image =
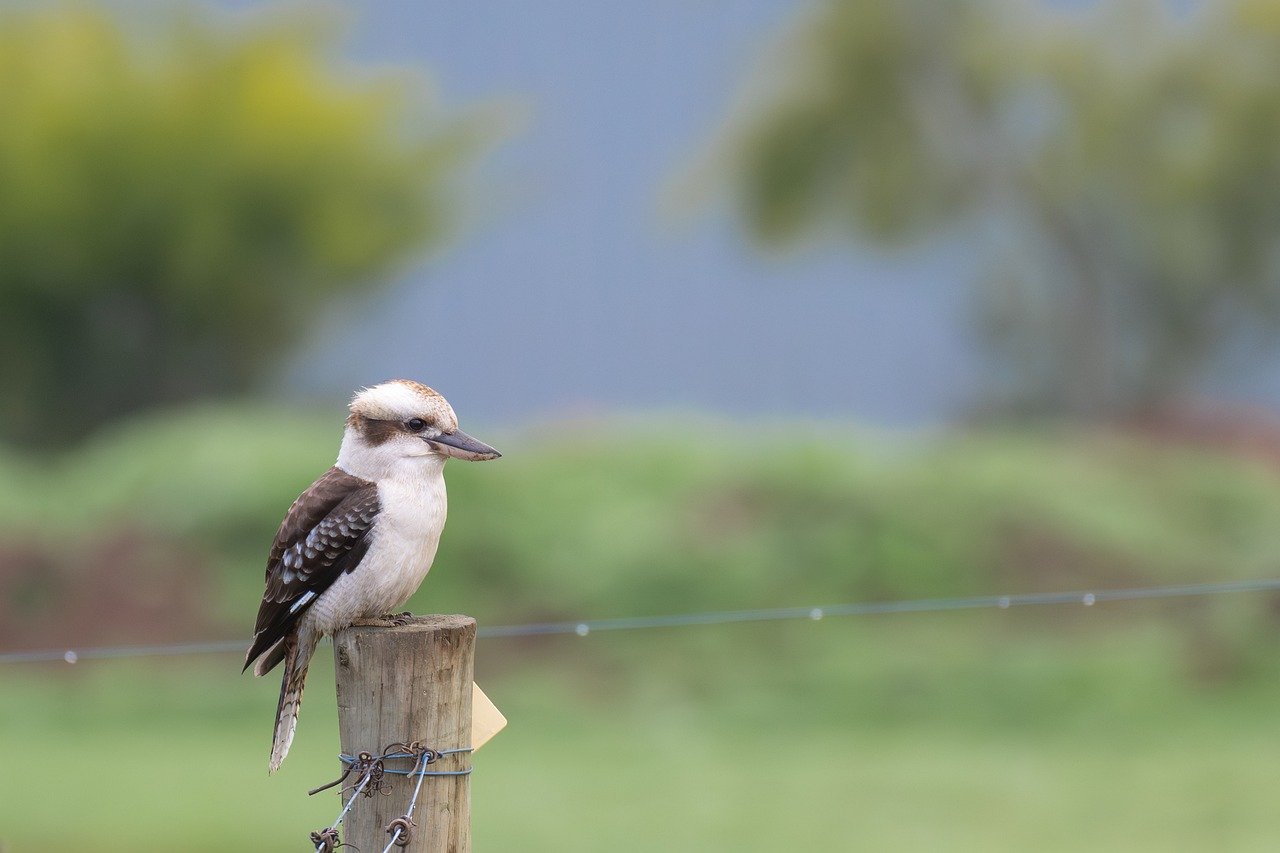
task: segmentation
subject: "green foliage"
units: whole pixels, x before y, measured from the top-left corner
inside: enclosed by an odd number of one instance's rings
[[[444,233],[453,172],[478,139],[479,125],[443,115],[422,83],[404,72],[369,72],[343,66],[317,28],[296,19],[213,19],[167,11],[131,25],[102,9],[62,7],[0,13],[0,291],[0,382],[5,388],[0,437],[42,443],[79,437],[100,423],[140,407],[250,386],[333,298],[366,290]]]
[[[979,175],[947,151],[955,142],[937,131],[948,120],[920,100],[952,96],[985,108],[992,94],[973,49],[991,22],[984,3],[858,0],[825,4],[821,14],[809,16],[773,56],[760,85],[764,102],[735,139],[735,178],[740,182],[746,218],[757,234],[768,241],[791,241],[824,216],[887,241],[913,235],[954,213],[976,192]]]
[[[984,324],[1022,404],[1081,414],[1114,414],[1167,401],[1233,340],[1280,331],[1280,198],[1268,190],[1280,177],[1280,6],[1276,0],[1217,0],[1186,13],[1167,3],[1108,2],[1048,9],[1027,0],[824,0],[770,58],[725,146],[727,174],[753,232],[770,241],[788,241],[817,230],[890,241],[920,237],[963,222],[982,238],[987,271],[982,301]]]

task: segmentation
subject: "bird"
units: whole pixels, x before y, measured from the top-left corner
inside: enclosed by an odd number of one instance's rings
[[[242,672],[253,666],[255,676],[264,676],[283,661],[284,665],[268,771],[273,775],[283,763],[293,740],[309,663],[320,639],[360,620],[390,616],[419,588],[433,562],[448,510],[443,468],[450,457],[474,462],[499,458],[499,451],[461,431],[453,408],[440,393],[414,380],[396,379],[360,389],[351,400],[336,464],[325,472],[292,503],[281,524],[267,558],[265,588]]]

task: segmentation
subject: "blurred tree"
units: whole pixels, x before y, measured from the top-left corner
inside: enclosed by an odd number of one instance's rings
[[[129,26],[103,10],[56,7],[0,15],[0,387],[0,438],[46,443],[77,437],[99,424],[143,406],[247,389],[333,298],[365,289],[442,235],[454,169],[484,134],[478,121],[442,117],[412,75],[367,72],[340,66],[314,25],[258,18],[226,24],[188,15],[154,16]]]
[[[1158,0],[1043,5],[1021,0],[829,0],[820,4],[772,55],[715,152],[753,233],[777,244],[815,233],[888,242],[915,239],[960,226],[973,229],[987,264],[980,315],[1016,393],[1008,403],[1035,410],[1090,416],[1113,416],[1166,403],[1229,344],[1280,332],[1280,32],[1278,0],[1216,0],[1182,11]]]

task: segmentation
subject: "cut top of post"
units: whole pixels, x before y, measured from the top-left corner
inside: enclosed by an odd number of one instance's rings
[[[398,617],[392,620],[377,618],[358,620],[347,630],[358,629],[382,629],[396,632],[437,631],[458,631],[475,630],[476,620],[470,616],[453,614],[455,615],[431,615]]]

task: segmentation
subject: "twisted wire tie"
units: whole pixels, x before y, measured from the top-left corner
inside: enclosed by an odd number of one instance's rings
[[[473,771],[473,767],[457,770],[441,771],[417,770],[418,762],[411,769],[382,768],[381,773],[408,776],[463,776],[470,775]],[[464,754],[472,752],[473,748],[469,746],[459,748],[440,750],[426,750],[431,756],[424,764],[430,764],[443,757],[456,754]],[[385,760],[395,759],[418,758],[420,754],[410,751],[398,751],[390,753],[385,753],[379,758],[378,763]],[[354,757],[344,753],[338,756],[342,763],[354,766],[360,761],[359,757]],[[392,746],[405,746],[399,743]]]
[[[343,756],[344,762],[348,765],[339,778],[331,782],[308,791],[308,795],[312,796],[320,792],[341,784],[354,771],[360,771],[362,778],[360,788],[364,788],[364,782],[372,782],[371,788],[363,793],[369,798],[376,792],[390,793],[390,786],[383,783],[383,778],[388,771],[383,767],[383,762],[387,756],[375,756],[367,752],[363,752],[354,758]]]
[[[370,753],[361,753],[339,780],[323,787],[327,788],[340,783],[358,765],[361,770],[362,776],[334,823],[322,831],[311,833],[311,839],[316,845],[316,853],[331,853],[339,846],[354,846],[336,843],[338,838],[337,827],[340,826],[357,798],[372,779],[376,764],[380,765],[381,761],[375,761]]]
[[[474,752],[471,746],[441,750],[434,750],[415,741],[410,743],[393,743],[385,747],[381,755],[375,756],[369,752],[362,752],[355,756],[340,754],[339,759],[346,767],[339,779],[310,791],[309,795],[340,785],[354,772],[360,772],[360,781],[349,789],[353,791],[333,825],[321,831],[311,833],[311,840],[316,846],[317,853],[332,853],[338,847],[351,845],[338,843],[337,829],[360,794],[370,797],[376,792],[390,793],[391,786],[383,782],[383,777],[388,774],[419,777],[407,813],[389,822],[386,832],[392,836],[383,852],[389,851],[393,846],[406,847],[416,823],[411,819],[425,776],[466,776],[472,773],[473,767],[447,771],[433,771],[424,769],[445,756]],[[386,760],[413,758],[414,762],[410,769],[404,770],[385,767]]]

